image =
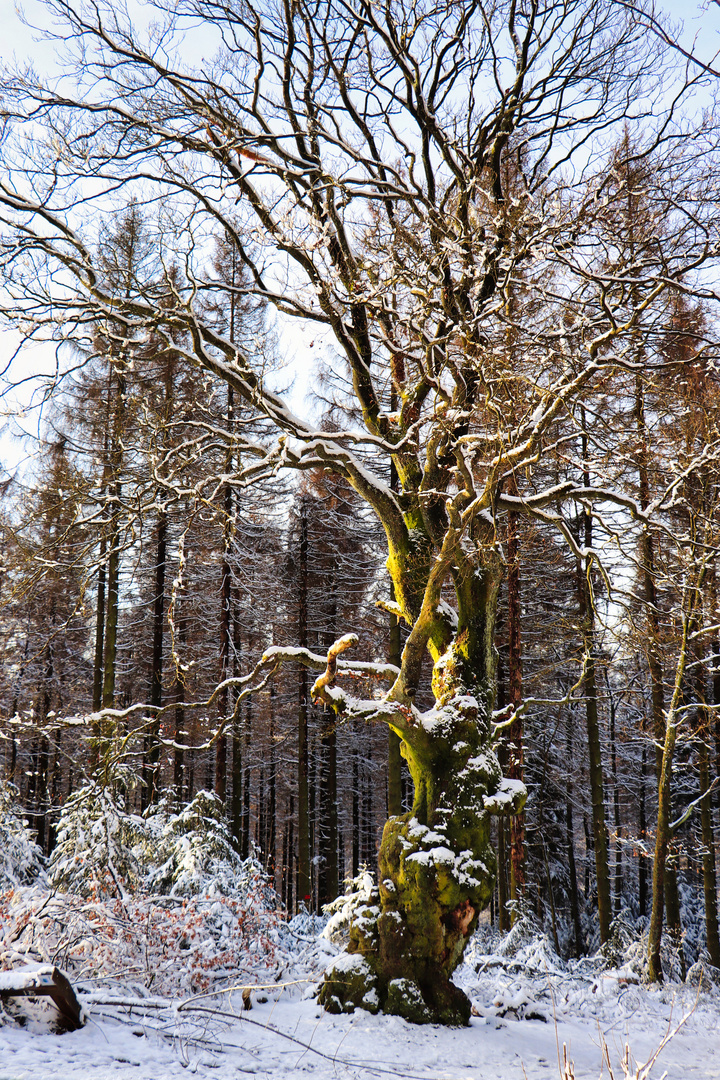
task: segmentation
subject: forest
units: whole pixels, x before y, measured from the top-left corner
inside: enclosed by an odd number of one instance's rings
[[[222,848],[225,867],[252,879],[280,920],[332,906],[348,881],[375,874],[341,957],[328,967],[319,998],[330,1012],[376,1009],[417,1022],[468,1023],[471,1001],[451,980],[479,924],[505,932],[530,919],[566,960],[637,941],[643,980],[683,979],[696,963],[720,970],[716,849],[720,815],[720,429],[718,69],[646,0],[317,0],[156,0],[142,18],[103,1],[45,0],[42,29],[61,57],[52,73],[6,64],[1,86],[0,312],[6,332],[0,476],[0,830],[26,822],[25,864],[0,885],[27,884],[42,864],[59,892],[127,901],[136,891],[166,892],[180,824]],[[142,843],[153,871],[138,871]]]

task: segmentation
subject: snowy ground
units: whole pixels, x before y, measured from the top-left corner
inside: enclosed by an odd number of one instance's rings
[[[615,1080],[626,1076],[620,1064],[627,1041],[635,1059],[644,1063],[687,1014],[687,1018],[646,1075],[652,1080],[666,1073],[669,1080],[720,1079],[720,995],[716,989],[704,994],[683,983],[650,990],[632,981],[629,969],[599,971],[588,964],[561,970],[542,941],[533,942],[511,955],[483,954],[479,943],[458,975],[478,1013],[467,1029],[417,1028],[398,1018],[358,1014],[332,1017],[319,1009],[310,994],[310,980],[334,951],[330,943],[307,934],[292,966],[285,966],[279,986],[254,992],[252,1012],[243,1014],[240,990],[176,1001],[146,995],[125,984],[75,981],[90,1018],[84,1030],[56,1036],[7,1023],[0,1027],[0,1080],[170,1080],[188,1074],[220,1080],[251,1075],[266,1078],[305,1076],[326,1080],[403,1077],[409,1080],[536,1080],[564,1076],[558,1061],[565,1043],[577,1080],[611,1075],[602,1060],[605,1042]]]

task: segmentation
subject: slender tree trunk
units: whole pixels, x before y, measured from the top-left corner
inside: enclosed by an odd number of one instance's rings
[[[185,699],[186,695],[185,674],[181,667],[177,667],[175,676],[174,740],[176,744],[174,751],[173,768],[173,778],[174,800],[175,806],[179,810],[183,803],[183,796],[187,788],[187,802],[191,801],[192,795],[191,791],[192,783],[186,784],[186,770],[185,753],[182,747],[185,737]],[[179,610],[176,614],[176,621],[178,637],[178,649],[181,663],[184,655],[187,641],[187,619],[181,595],[178,601]]]
[[[645,847],[647,840],[646,784],[647,768],[647,750],[645,742],[643,741],[641,753],[641,763],[639,805],[639,827],[641,844],[638,868],[638,894],[639,914],[644,917],[647,911],[648,889],[647,857],[645,853]]]
[[[243,813],[242,792],[243,774],[242,723],[240,709],[232,725],[232,785],[230,801],[230,817],[233,837],[237,852],[242,854],[242,837]],[[239,670],[242,651],[239,617],[235,617],[233,621],[233,670],[236,675]],[[238,608],[237,603],[235,609],[237,615]]]
[[[364,770],[363,797],[363,842],[364,852],[363,861],[369,866],[375,866],[377,859],[377,855],[372,811],[373,805],[371,784],[366,770]]]
[[[120,563],[119,542],[119,513],[113,509],[110,525],[110,547],[108,563],[107,613],[105,638],[103,688],[102,703],[103,708],[113,708],[115,695],[116,663],[119,604],[119,567]]]
[[[163,509],[158,514],[155,571],[155,591],[153,607],[153,644],[149,704],[157,708],[162,707],[163,663],[163,648],[165,605],[166,550],[167,544],[167,514]],[[149,732],[146,740],[145,753],[146,760],[144,794],[144,805],[153,804],[157,801],[159,786],[159,765],[160,755],[159,722],[156,718],[149,723]]]
[[[604,800],[604,787],[598,710],[593,599],[589,577],[592,565],[589,558],[578,566],[578,593],[586,659],[584,686],[593,826],[600,936],[603,943],[608,940],[612,916],[607,833]],[[585,484],[589,487],[590,479],[587,464],[587,435],[585,431],[585,416],[583,408],[582,415],[583,428],[582,445]],[[584,511],[584,543],[587,550],[592,549],[592,517]]]
[[[328,903],[338,895],[338,818],[337,795],[337,750],[334,714],[330,713],[325,721],[323,739],[324,754],[323,783],[321,815],[321,835],[323,843],[322,860],[322,872],[320,882],[320,903]]]
[[[297,817],[298,845],[297,902],[309,903],[311,895],[310,864],[310,832],[308,788],[308,682],[307,669],[300,665],[298,676],[298,809]],[[303,498],[300,502],[300,525],[298,583],[299,593],[298,616],[298,644],[305,649],[308,643],[308,528],[306,503]]]
[[[497,920],[498,930],[502,933],[507,933],[512,925],[508,907],[509,893],[508,883],[513,871],[508,866],[511,849],[507,830],[502,819],[498,819],[497,826]],[[499,656],[497,678],[497,708],[502,715],[508,704],[507,698],[504,667],[502,661],[502,653],[498,650]],[[498,748],[498,756],[504,776],[508,774],[508,759],[513,751],[506,740],[502,740]]]
[[[622,865],[621,826],[617,762],[616,729],[616,705],[611,686],[606,673],[606,681],[609,705],[611,769],[612,774],[615,841],[614,890],[614,914],[618,915],[621,909],[622,895]]]
[[[108,536],[107,605],[106,609],[102,706],[104,710],[114,707],[115,697],[116,665],[118,633],[119,607],[120,531],[120,506],[121,490],[120,473],[122,462],[122,435],[124,423],[124,401],[126,386],[124,375],[118,375],[114,423],[110,455],[111,480],[109,486],[111,501]]]
[[[640,534],[640,559],[648,627],[648,665],[650,674],[653,732],[656,750],[655,769],[659,793],[663,768],[664,746],[667,734],[664,704],[664,682],[659,630],[660,626],[655,581],[655,557],[652,533],[645,525]],[[664,864],[659,875],[653,865],[653,890],[657,879],[661,881],[664,894],[663,903],[657,903],[654,895],[651,917],[661,918],[660,935],[662,931],[662,921],[666,910],[668,926],[680,952],[681,964],[684,971],[684,958],[679,898],[676,871],[672,864]],[[638,468],[639,501],[642,511],[648,507],[650,498],[648,431],[645,420],[644,389],[639,375],[635,385],[635,419],[639,443]],[[663,798],[667,801],[667,818],[669,822],[672,801],[671,778],[669,774]],[[667,858],[669,837],[658,847],[656,836],[656,851],[662,851],[664,863]],[[658,941],[655,969],[661,973]],[[666,815],[664,810],[660,818]]]
[[[509,702],[516,711],[522,703],[522,682],[521,611],[519,543],[517,515],[511,511],[508,515],[508,680]],[[524,894],[525,884],[525,815],[523,810],[510,818],[510,898],[512,902],[512,923],[520,916],[518,906]],[[515,781],[524,781],[524,758],[522,717],[518,717],[511,726],[507,739],[508,755],[506,776]]]
[[[570,893],[570,903],[574,934],[575,953],[576,957],[583,955],[585,950],[581,924],[574,842],[573,807],[572,803],[574,786],[571,772],[568,777],[566,788],[566,839]],[[572,731],[569,713],[566,728],[566,759],[570,764],[573,760],[572,745]]]
[[[696,689],[698,705],[696,721],[696,731],[698,743],[699,788],[702,799],[700,806],[702,845],[702,869],[705,913],[706,943],[711,965],[720,969],[720,937],[718,926],[717,881],[714,831],[712,821],[712,794],[710,790],[710,755],[709,751],[710,731],[710,723],[705,694],[703,657],[698,656],[697,663]]]
[[[698,582],[691,594],[688,604],[688,609],[683,616],[683,632],[672,697],[667,710],[658,788],[658,810],[653,868],[653,896],[648,938],[648,976],[650,981],[662,981],[663,977],[660,952],[663,924],[668,847],[671,839],[671,776],[679,723],[678,708],[681,702],[690,636],[693,626],[698,593],[704,576],[700,575]]]
[[[241,721],[238,717],[233,723],[232,732],[232,789],[230,811],[231,825],[234,842],[238,851],[242,856],[243,816],[242,789],[243,770],[242,733]]]
[[[352,765],[352,874],[353,878],[358,875],[360,860],[360,805],[358,748],[354,743],[352,753],[353,760]]]
[[[720,641],[716,629],[712,630],[710,642],[712,698],[712,704],[716,707],[713,716],[712,731],[708,735],[708,745],[714,733],[714,774],[720,777],[720,707],[720,652]],[[717,572],[714,562],[709,572],[709,593],[710,615],[711,624],[714,629],[718,626],[719,617],[717,597]],[[720,812],[720,784],[716,790],[716,806]]]
[[[48,855],[48,814],[50,806],[48,783],[49,779],[50,751],[49,741],[45,730],[51,703],[50,688],[54,674],[54,659],[52,645],[47,645],[48,660],[42,687],[38,720],[41,731],[38,737],[35,764],[36,783],[35,781],[34,817],[37,834],[37,843],[44,855]]]
[[[497,822],[498,838],[497,846],[498,852],[497,892],[498,914],[498,928],[501,933],[507,933],[510,928],[510,915],[508,909],[509,890],[506,871],[508,866],[506,829],[504,818],[500,817]]]
[[[339,890],[338,871],[338,828],[336,716],[327,708],[322,718],[321,752],[318,758],[321,762],[319,840],[319,873],[318,892],[320,905],[336,899]],[[337,638],[337,572],[334,561],[328,567],[328,587],[330,602],[325,646],[328,650]]]
[[[277,822],[276,765],[275,740],[275,688],[274,681],[271,681],[269,691],[269,725],[268,780],[268,831],[266,855],[266,869],[275,879]]]
[[[17,741],[14,729],[12,727],[10,735],[11,741],[9,764],[6,769],[6,773],[9,783],[14,784],[15,780],[17,764]],[[12,711],[11,717],[14,717],[16,713],[17,702],[15,702],[15,706]]]
[[[95,643],[93,678],[93,711],[98,712],[102,707],[104,642],[106,587],[106,539],[103,531],[100,540],[96,608]],[[100,734],[99,729],[96,733],[96,739]],[[97,749],[95,748],[95,759],[97,756]]]
[[[295,867],[295,814],[294,797],[291,793],[289,801],[289,819],[286,825],[287,847],[286,873],[287,889],[287,900],[286,904],[288,911],[297,911],[298,907]]]
[[[242,857],[246,859],[250,856],[251,813],[251,791],[252,769],[250,764],[251,758],[251,745],[253,721],[252,708],[252,697],[246,698],[245,722],[243,736],[244,761],[243,776],[242,842]],[[248,651],[252,656],[252,641],[251,638],[248,642]]]
[[[103,521],[100,533],[96,603],[95,638],[93,677],[93,712],[98,713],[103,706],[104,656],[106,604],[107,538],[106,534],[107,522]],[[109,365],[103,452],[103,477],[101,494],[104,501],[111,474],[111,466],[109,454],[109,446],[112,406],[112,389],[113,375],[112,366]],[[90,765],[93,772],[98,763],[102,733],[100,722],[94,722],[90,756]]]
[[[226,483],[223,487],[223,555],[221,564],[220,681],[224,682],[230,677],[231,631],[232,583],[230,562],[233,534],[233,495],[231,485]],[[225,687],[218,696],[219,722],[223,729],[216,739],[215,792],[224,805],[226,799],[227,751],[227,737],[223,727],[227,721],[229,698],[228,691]],[[227,428],[231,432],[234,422],[234,393],[232,387],[227,387]],[[232,469],[232,455],[228,453],[225,467],[228,472]]]
[[[598,913],[601,941],[605,942],[609,936],[611,918],[610,881],[608,855],[607,832],[604,807],[604,795],[597,700],[596,673],[594,657],[588,655],[585,680],[586,709],[593,826],[593,845],[595,853],[596,877],[598,900]],[[592,642],[588,641],[588,647],[592,648]]]

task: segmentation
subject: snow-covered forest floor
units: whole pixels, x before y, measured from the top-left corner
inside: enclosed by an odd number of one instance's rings
[[[124,812],[106,791],[98,801],[86,794],[64,809],[56,847],[49,864],[42,859],[26,823],[14,812],[8,794],[0,809],[0,970],[17,972],[52,963],[68,974],[88,1018],[82,1030],[60,1034],[51,1031],[50,1008],[11,1000],[0,1005],[0,1080],[168,1080],[188,1073],[208,1078],[313,1076],[323,1080],[402,1077],[408,1080],[583,1080],[602,1076],[618,1080],[711,1080],[720,1076],[720,973],[696,962],[681,982],[677,955],[666,943],[663,963],[669,977],[662,988],[644,985],[643,921],[621,912],[602,954],[563,961],[542,929],[527,912],[504,938],[486,922],[473,935],[455,977],[474,1004],[469,1028],[414,1027],[401,1018],[371,1014],[331,1015],[319,1008],[314,993],[326,967],[346,943],[351,919],[366,910],[374,880],[364,868],[323,916],[301,914],[286,922],[268,878],[255,856],[242,861],[227,840],[227,828],[215,796],[203,791],[179,815],[156,807],[142,818]],[[633,1059],[622,1067],[627,1045]]]
[[[636,981],[637,948],[631,945],[621,968],[597,958],[564,963],[554,954],[546,938],[515,930],[504,941],[486,927],[474,937],[456,979],[471,997],[475,1014],[468,1029],[412,1026],[399,1018],[367,1014],[332,1016],[317,1008],[312,989],[339,946],[323,934],[324,920],[299,916],[287,924],[277,924],[273,949],[247,965],[239,983],[226,978],[227,990],[158,997],[141,982],[127,977],[86,978],[79,969],[72,977],[89,1019],[77,1033],[53,1034],[39,1021],[20,1027],[9,1016],[0,1027],[0,1080],[60,1080],[73,1077],[166,1080],[186,1074],[217,1078],[251,1075],[268,1078],[306,1075],[321,1078],[399,1077],[422,1080],[537,1080],[548,1077],[586,1078],[638,1076],[674,1080],[720,1077],[720,991],[704,981],[699,991],[697,969],[689,982],[667,982],[663,988],[649,988]],[[626,1043],[639,1063],[650,1060],[668,1033],[674,1032],[648,1073],[622,1070]],[[253,984],[251,1012],[243,1011],[242,986]],[[574,1069],[562,1072],[563,1043]]]

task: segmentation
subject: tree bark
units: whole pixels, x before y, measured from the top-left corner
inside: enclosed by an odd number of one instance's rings
[[[297,829],[298,856],[296,905],[310,902],[311,894],[310,863],[310,833],[308,787],[308,680],[306,667],[300,665],[298,673],[298,750],[297,773],[298,797]],[[301,498],[300,503],[298,562],[298,640],[300,647],[307,647],[308,639],[308,535],[307,506],[305,500]]]
[[[718,927],[717,882],[714,830],[712,820],[712,796],[710,778],[710,721],[706,703],[703,657],[698,655],[697,662],[696,690],[698,705],[696,720],[696,733],[698,740],[698,756],[699,786],[701,798],[700,806],[702,849],[702,868],[705,915],[706,945],[711,964],[720,969],[720,935]]]
[[[580,917],[580,911],[574,843],[573,806],[572,802],[574,786],[571,772],[568,777],[566,791],[566,840],[570,889],[570,903],[574,934],[575,954],[577,958],[584,954],[585,948]],[[569,764],[573,761],[572,744],[572,732],[570,720],[570,714],[568,714],[566,729],[566,759]]]
[[[509,703],[515,711],[522,704],[522,671],[520,567],[518,527],[518,516],[512,510],[508,515],[508,676]],[[519,904],[523,897],[525,886],[525,813],[521,811],[510,818],[510,899],[512,903],[511,919],[513,924],[519,916]],[[512,780],[524,782],[524,757],[522,716],[518,716],[512,724],[507,738],[508,754],[506,776]]]
[[[638,896],[639,914],[644,918],[647,911],[648,889],[647,857],[645,847],[648,838],[647,825],[646,795],[647,755],[646,745],[643,741],[641,753],[641,764],[639,802],[639,828],[641,845],[639,853],[638,874]]]
[[[233,495],[231,485],[225,482],[222,489],[223,515],[223,552],[221,566],[220,596],[221,600],[220,635],[220,683],[226,682],[230,673],[232,585],[230,562],[233,532]],[[224,730],[228,715],[229,703],[228,688],[224,687],[218,696],[218,717],[221,730],[216,740],[215,791],[222,803],[226,803],[227,749],[227,736]],[[231,386],[227,387],[227,429],[232,430],[234,419],[234,392]],[[225,464],[226,471],[230,471],[232,464],[232,455],[228,454]]]
[[[403,685],[400,679],[378,711],[391,708],[387,721],[401,737],[415,788],[412,811],[386,822],[379,855],[379,887],[370,903],[351,926],[349,952],[354,961],[341,960],[328,971],[320,999],[331,1012],[358,1007],[395,1013],[415,1022],[468,1023],[471,1003],[450,980],[483,908],[490,902],[494,888],[495,858],[491,842],[490,813],[513,813],[522,808],[526,791],[520,783],[502,779],[500,767],[488,744],[495,678],[494,621],[501,566],[494,561],[470,577],[461,577],[461,613],[457,634],[435,661],[432,677],[437,706],[426,715],[412,709],[406,695],[392,701]],[[340,709],[340,697],[323,689],[324,698]],[[414,643],[412,632],[403,653],[406,667]]]
[[[102,704],[103,709],[110,709],[114,706],[119,612],[120,529],[121,470],[122,460],[122,436],[124,425],[124,402],[126,387],[125,377],[118,373],[116,399],[110,453],[110,479],[108,487],[111,504],[109,519],[108,538],[107,602],[105,628]]]
[[[153,640],[149,703],[153,707],[160,708],[162,704],[163,670],[163,648],[165,605],[166,550],[167,546],[167,512],[161,509],[158,514],[155,568],[153,615]],[[159,763],[160,755],[159,726],[157,719],[149,723],[149,731],[145,748],[146,766],[145,770],[144,801],[145,805],[154,804],[157,800],[159,785]]]
[[[698,595],[704,576],[702,571],[690,593],[686,610],[683,614],[683,629],[672,697],[665,716],[665,727],[658,787],[658,806],[655,847],[653,866],[653,895],[648,937],[648,977],[651,982],[662,981],[663,977],[660,951],[663,922],[668,848],[671,837],[671,786],[672,766],[677,738],[677,730],[679,722],[678,709],[682,699],[690,636],[694,625]]]
[[[603,774],[598,709],[593,598],[590,577],[592,563],[589,556],[584,563],[578,561],[578,595],[586,662],[584,684],[592,813],[600,937],[602,943],[608,940],[612,916],[607,831],[605,815]],[[587,435],[585,431],[585,410],[581,410],[583,426],[582,443],[584,482],[588,487],[590,479],[587,464]],[[584,524],[584,544],[587,551],[592,549],[592,517],[584,511],[582,517]]]

